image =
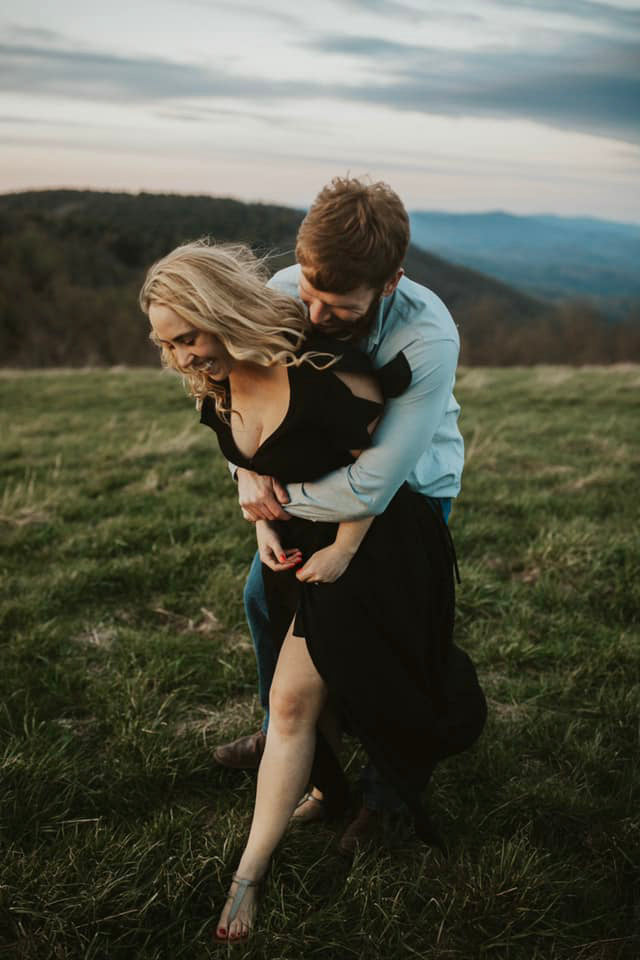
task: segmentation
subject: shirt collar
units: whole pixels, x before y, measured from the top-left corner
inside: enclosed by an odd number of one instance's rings
[[[369,352],[375,349],[378,345],[382,335],[382,330],[386,319],[391,307],[395,294],[395,290],[389,297],[382,297],[379,306],[375,323],[371,333],[363,341],[366,346],[366,351]]]

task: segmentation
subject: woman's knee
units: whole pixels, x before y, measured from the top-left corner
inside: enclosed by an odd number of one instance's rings
[[[307,687],[291,686],[275,681],[271,686],[269,702],[270,725],[274,724],[281,735],[290,736],[307,727],[315,726],[321,708],[320,691],[311,690]]]

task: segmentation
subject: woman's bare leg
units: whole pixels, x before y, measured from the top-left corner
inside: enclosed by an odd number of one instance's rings
[[[256,800],[250,834],[237,870],[237,876],[250,880],[259,880],[267,869],[272,853],[285,832],[291,813],[308,783],[314,755],[316,739],[316,725],[326,699],[326,688],[309,655],[305,640],[294,635],[290,627],[279,656],[270,692],[270,720],[265,747],[258,774]],[[226,904],[217,926],[218,935],[234,939],[247,935],[255,912],[256,887],[249,887],[236,917],[227,927],[230,902]],[[231,895],[236,891],[232,884]]]
[[[319,718],[317,725],[337,757],[339,756],[342,737],[342,731],[338,713],[329,697],[326,701]],[[307,799],[297,805],[292,814],[291,819],[299,823],[309,823],[323,820],[325,816],[324,793],[314,785]]]

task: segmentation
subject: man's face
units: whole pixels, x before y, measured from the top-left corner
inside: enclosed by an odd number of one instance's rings
[[[308,308],[310,321],[320,332],[356,339],[363,337],[372,327],[376,318],[382,291],[366,286],[360,286],[346,293],[332,293],[318,290],[312,286],[301,269],[299,283],[299,296]]]

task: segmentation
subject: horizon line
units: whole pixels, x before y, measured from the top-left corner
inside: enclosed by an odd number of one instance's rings
[[[278,201],[261,198],[257,199],[249,199],[231,194],[218,194],[203,192],[192,192],[176,190],[150,190],[142,188],[123,189],[119,188],[103,188],[61,185],[53,186],[26,188],[17,188],[0,192],[0,198],[28,194],[66,192],[123,195],[135,197],[143,195],[154,196],[168,196],[202,198],[218,200],[229,200],[247,205],[253,204],[258,205],[280,207],[286,209],[305,212],[310,208],[295,203],[287,204]],[[501,215],[516,218],[534,218],[547,217],[563,220],[587,220],[640,228],[640,220],[624,220],[587,213],[559,214],[548,210],[526,213],[495,207],[483,210],[469,210],[457,211],[446,208],[437,208],[431,207],[427,209],[407,207],[408,215],[423,214],[421,215],[444,214],[454,217],[479,217],[493,215]]]

